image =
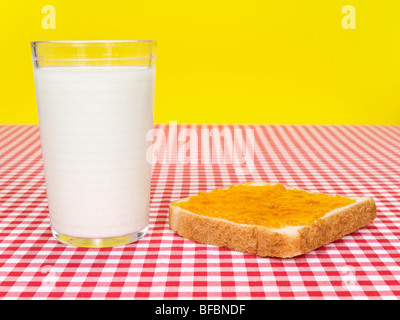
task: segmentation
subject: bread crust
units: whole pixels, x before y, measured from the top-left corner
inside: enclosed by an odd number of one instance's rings
[[[307,253],[326,244],[333,242],[373,221],[376,216],[376,208],[374,200],[368,197],[352,197],[356,202],[344,207],[333,210],[311,225],[288,227],[277,229],[262,226],[241,224],[222,219],[200,215],[191,212],[171,203],[169,207],[169,227],[183,237],[200,243],[204,243],[227,248],[240,252],[256,254],[263,257],[270,257],[289,258]]]

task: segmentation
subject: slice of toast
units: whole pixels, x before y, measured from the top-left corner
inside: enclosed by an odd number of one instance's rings
[[[209,244],[227,248],[240,252],[251,253],[261,256],[288,258],[304,254],[331,242],[335,241],[352,232],[366,225],[376,218],[376,208],[374,200],[369,197],[344,197],[348,199],[354,199],[353,203],[331,210],[311,223],[301,225],[288,225],[277,227],[271,227],[263,225],[240,223],[223,218],[204,215],[200,212],[195,213],[181,207],[179,203],[186,202],[191,198],[182,199],[172,202],[169,207],[169,227],[183,237],[197,242]],[[276,185],[261,181],[255,181],[241,184],[235,186],[271,186]],[[305,191],[285,186],[289,190]],[[322,195],[314,192],[306,192],[312,195]]]

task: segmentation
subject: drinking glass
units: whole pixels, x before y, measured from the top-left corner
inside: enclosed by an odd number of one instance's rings
[[[153,111],[155,79],[156,42],[152,40],[120,40],[116,41],[35,41],[31,43],[34,74],[41,143],[52,235],[61,242],[69,245],[85,247],[106,247],[127,244],[139,240],[148,231],[151,163],[146,154],[151,142],[146,140],[146,133],[153,128]]]

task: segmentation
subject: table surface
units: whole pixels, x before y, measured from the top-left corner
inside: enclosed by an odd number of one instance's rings
[[[157,124],[155,132],[159,152],[153,163],[149,232],[141,241],[124,246],[100,249],[70,247],[58,242],[51,236],[38,126],[6,125],[0,127],[0,298],[5,299],[399,299],[400,292],[400,126],[353,126],[249,125],[243,126],[179,125],[175,133],[176,124]],[[369,225],[341,239],[302,256],[290,259],[265,258],[186,240],[171,231],[168,226],[168,205],[173,200],[235,183],[254,180],[262,180],[281,183],[314,191],[360,196],[373,196],[377,206],[377,218]],[[249,158],[243,163],[218,159],[209,163],[200,148],[207,141],[202,134],[210,134],[212,129],[221,135],[238,132],[249,139],[247,145]],[[179,159],[179,150],[185,149],[193,140],[199,147],[199,154],[194,153],[190,162],[184,152]],[[163,142],[164,150],[177,151],[178,157],[162,158]]]

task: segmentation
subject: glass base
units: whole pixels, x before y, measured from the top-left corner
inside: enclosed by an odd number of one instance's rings
[[[143,230],[130,234],[122,236],[107,238],[81,238],[64,235],[52,229],[52,235],[60,242],[64,244],[78,247],[95,248],[101,248],[119,246],[124,245],[135,242],[144,237],[148,230],[148,227],[145,227]]]

